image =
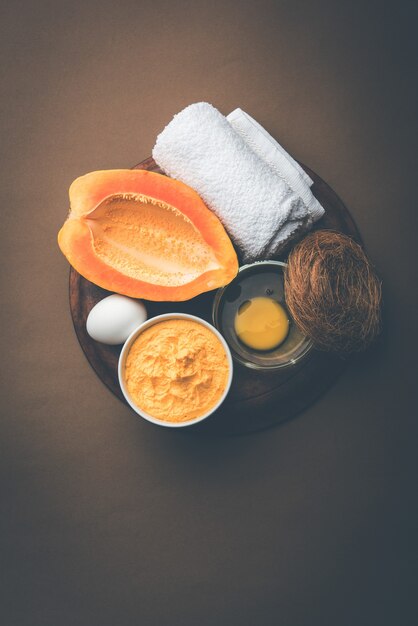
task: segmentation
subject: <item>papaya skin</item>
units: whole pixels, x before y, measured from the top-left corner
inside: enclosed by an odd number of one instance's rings
[[[58,243],[61,250],[71,265],[85,278],[104,289],[132,297],[158,301],[185,301],[199,294],[228,284],[238,272],[238,260],[231,242],[222,224],[214,213],[210,211],[196,192],[185,184],[160,174],[144,170],[124,170],[120,169],[91,172],[76,179],[69,188],[70,212],[66,221],[58,234]],[[108,264],[95,253],[93,234],[89,225],[89,217],[102,202],[111,197],[120,195],[125,197],[134,196],[142,196],[175,208],[192,223],[212,250],[217,262],[217,269],[209,269],[183,285],[164,285],[138,279],[124,274]]]

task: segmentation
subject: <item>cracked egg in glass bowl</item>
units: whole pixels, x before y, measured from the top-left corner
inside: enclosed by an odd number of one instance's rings
[[[287,264],[279,261],[261,261],[242,266],[237,275],[228,285],[218,290],[213,303],[213,321],[215,326],[223,336],[229,346],[233,359],[242,365],[259,370],[274,370],[294,366],[309,355],[313,347],[312,341],[300,332],[286,307],[284,288],[284,272]]]

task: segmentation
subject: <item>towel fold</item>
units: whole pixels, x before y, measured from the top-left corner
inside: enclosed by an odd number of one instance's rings
[[[235,245],[240,249],[244,262],[274,258],[294,236],[305,233],[325,212],[310,190],[311,180],[303,170],[271,136],[252,118],[238,108],[226,118],[210,104],[201,102],[189,106],[175,116],[158,137],[152,153],[154,160],[169,176],[180,180],[196,190],[208,206],[220,219]]]
[[[298,186],[311,186],[313,181],[303,169],[269,133],[253,118],[247,113],[241,109],[237,108],[225,117],[227,120],[257,154],[271,166],[273,170],[285,179],[295,191],[298,191]]]

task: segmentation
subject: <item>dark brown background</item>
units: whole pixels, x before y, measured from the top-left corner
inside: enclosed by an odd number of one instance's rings
[[[417,443],[415,362],[417,317],[416,26],[414,3],[258,1],[70,2],[15,0],[0,7],[2,115],[1,221],[2,253],[1,326],[4,335],[0,426],[2,579],[1,624],[7,626],[217,625],[222,626],[403,625],[416,623],[415,599]],[[68,305],[68,265],[56,246],[56,234],[67,214],[67,189],[74,177],[94,169],[132,166],[150,154],[157,132],[185,105],[202,100],[210,101],[225,114],[239,105],[261,122],[296,157],[322,175],[349,207],[385,285],[385,332],[380,344],[351,365],[334,387],[309,410],[280,427],[246,437],[210,438],[166,431],[139,420],[100,383],[85,360],[73,332]]]

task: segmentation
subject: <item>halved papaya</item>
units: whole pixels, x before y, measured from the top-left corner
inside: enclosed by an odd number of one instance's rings
[[[160,174],[144,170],[121,170],[96,171],[77,178],[70,187],[70,213],[58,235],[59,246],[71,265],[84,277],[105,289],[129,296],[158,301],[182,301],[227,284],[234,278],[238,270],[237,256],[223,225],[193,189],[183,183]]]

